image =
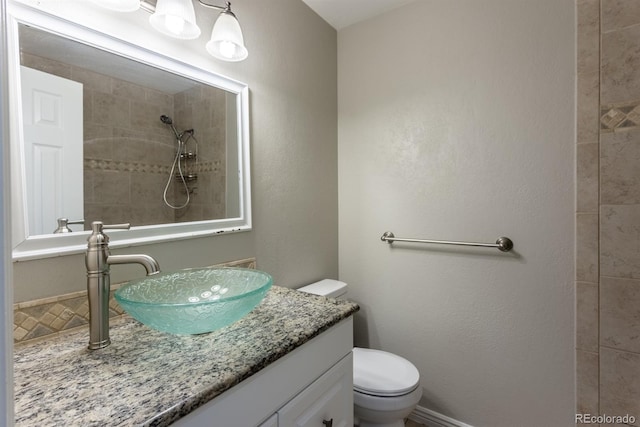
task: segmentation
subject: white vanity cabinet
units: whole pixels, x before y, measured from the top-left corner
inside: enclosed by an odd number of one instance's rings
[[[352,359],[353,333],[353,322],[351,316],[319,335],[184,417],[176,421],[173,425],[185,427],[250,427],[254,426],[267,427],[345,427],[353,425]]]
[[[343,359],[278,411],[278,427],[353,427],[353,393],[352,370],[352,356],[350,355]]]

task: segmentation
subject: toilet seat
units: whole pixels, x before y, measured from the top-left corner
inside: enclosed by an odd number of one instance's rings
[[[352,351],[353,355],[353,375],[354,391],[374,396],[387,397],[401,396],[410,393],[418,387],[419,381],[419,373],[416,367],[409,361],[397,355],[379,350],[367,349],[355,347]]]

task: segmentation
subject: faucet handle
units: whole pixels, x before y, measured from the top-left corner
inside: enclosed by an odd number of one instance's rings
[[[91,224],[92,231],[92,235],[104,235],[103,230],[116,229],[123,229],[127,230],[130,229],[130,223],[114,224],[105,224],[101,221],[93,221]]]
[[[112,229],[126,229],[126,230],[130,229],[130,223],[114,224],[105,224],[101,221],[93,221],[91,225],[93,233],[95,234],[102,233],[104,229],[105,230]]]
[[[89,237],[88,240],[90,248],[99,245],[104,245],[108,244],[109,240],[108,236],[102,232],[103,230],[114,229],[123,229],[128,230],[130,227],[130,223],[116,224],[105,224],[101,221],[93,221],[91,224],[92,229],[92,233]]]
[[[129,230],[131,226],[131,224],[129,223],[123,223],[119,224],[111,224],[109,225],[103,224],[102,228],[103,230],[110,229],[120,229]]]

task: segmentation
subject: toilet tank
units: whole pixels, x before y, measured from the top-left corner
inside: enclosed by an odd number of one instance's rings
[[[337,298],[346,294],[347,290],[347,284],[341,281],[330,279],[326,279],[307,285],[297,289],[298,290],[304,292],[333,298]]]

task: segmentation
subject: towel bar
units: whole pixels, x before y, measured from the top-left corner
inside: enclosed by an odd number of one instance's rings
[[[507,237],[499,237],[495,243],[487,243],[465,242],[452,241],[432,240],[421,239],[403,238],[398,238],[391,232],[387,231],[382,235],[381,240],[390,244],[395,241],[402,242],[419,243],[436,244],[455,245],[466,246],[485,247],[496,248],[503,252],[509,252],[513,247],[513,241]]]

